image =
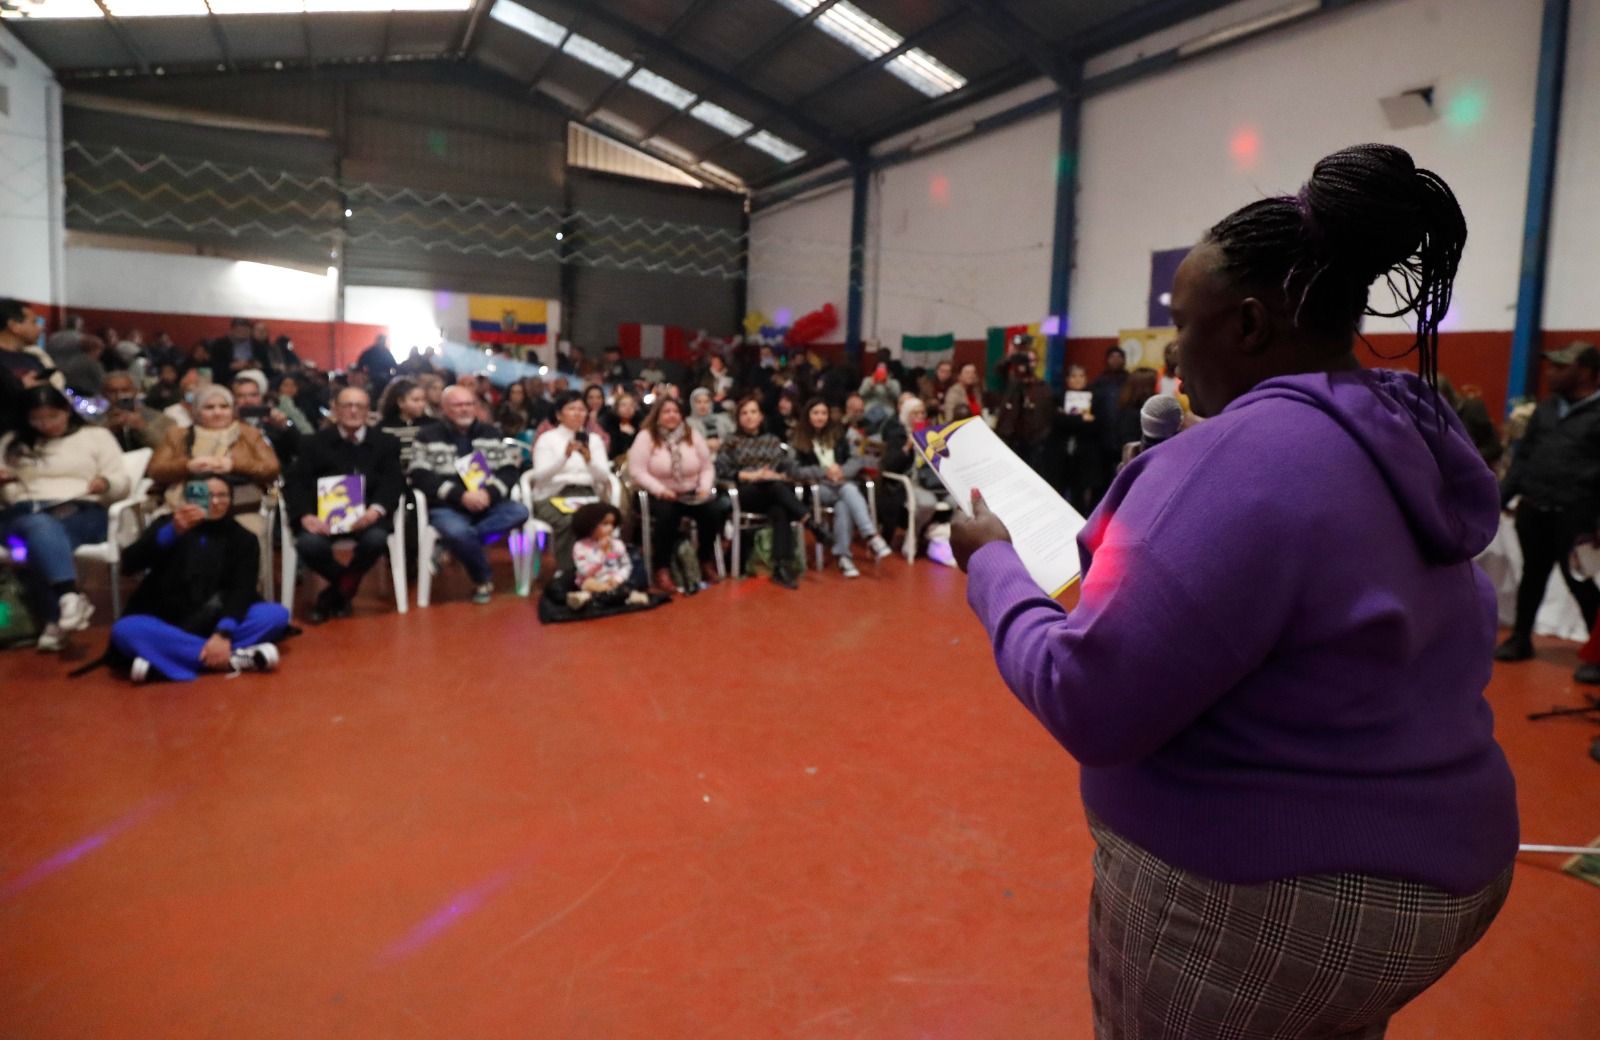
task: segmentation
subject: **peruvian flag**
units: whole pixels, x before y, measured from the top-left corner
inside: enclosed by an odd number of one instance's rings
[[[691,337],[688,331],[682,327],[625,323],[618,326],[618,343],[623,357],[636,358],[652,358],[687,363],[690,359],[688,345]]]

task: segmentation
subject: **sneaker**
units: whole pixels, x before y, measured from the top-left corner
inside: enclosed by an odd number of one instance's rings
[[[592,595],[586,591],[575,591],[569,593],[566,598],[566,603],[569,609],[575,611],[581,610],[584,607],[591,601]]]
[[[35,646],[39,652],[59,652],[63,647],[65,641],[63,631],[59,624],[49,623],[41,632],[36,641]]]
[[[642,591],[635,590],[629,593],[626,599],[627,606],[637,607],[649,605],[650,601],[648,594]]]
[[[87,627],[95,609],[86,596],[77,592],[69,592],[62,595],[59,600],[60,617],[58,623],[62,631],[67,632],[81,631]]]
[[[133,683],[142,683],[148,680],[151,667],[150,661],[143,658],[135,658],[130,666],[129,677]]]
[[[494,592],[494,587],[492,582],[488,582],[475,585],[472,597],[473,604],[484,605],[490,603]]]
[[[858,578],[861,574],[850,557],[838,557],[838,563],[840,570],[845,578]]]
[[[874,535],[868,543],[874,555],[875,559],[880,561],[894,554],[893,550],[885,539],[880,535]]]
[[[339,610],[342,598],[335,587],[329,586],[320,592],[317,596],[309,618],[313,624],[320,624],[340,616]]]
[[[1494,654],[1494,660],[1501,662],[1518,662],[1528,660],[1534,656],[1534,651],[1529,637],[1517,634],[1513,634],[1498,647]]]
[[[256,671],[274,671],[279,663],[279,654],[275,645],[270,643],[263,643],[252,646],[234,649],[230,661],[233,672]]]
[[[780,568],[774,572],[772,579],[774,583],[784,588],[794,591],[799,589],[799,581],[797,576],[785,569]]]
[[[1580,666],[1574,674],[1574,680],[1579,683],[1594,685],[1600,685],[1600,664],[1593,664],[1587,663]]]

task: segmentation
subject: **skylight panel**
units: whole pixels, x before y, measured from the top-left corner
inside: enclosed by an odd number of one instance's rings
[[[0,18],[45,20],[50,19],[85,19],[102,17],[103,13],[94,0],[21,0],[19,8],[14,10],[10,7],[0,8]]]
[[[509,0],[502,0],[494,4],[490,11],[491,18],[520,31],[553,47],[560,47],[567,34],[564,26]]]
[[[805,156],[805,150],[765,130],[761,130],[749,137],[745,143],[787,164]]]
[[[107,0],[107,7],[111,14],[119,18],[130,18],[176,16],[205,16],[209,13],[203,0]]]
[[[573,33],[568,36],[562,48],[564,52],[584,63],[616,77],[625,76],[633,66],[633,62],[622,56],[583,36]]]
[[[630,76],[628,82],[636,88],[679,110],[687,108],[695,99],[695,93],[684,88],[676,83],[645,68],[639,68]]]
[[[738,137],[749,131],[753,124],[722,107],[708,101],[701,101],[688,111],[691,116],[732,136]]]
[[[213,13],[219,15],[240,15],[286,13],[302,13],[305,9],[305,0],[210,0],[208,5]]]
[[[966,86],[966,78],[920,49],[913,49],[887,62],[886,70],[920,92],[930,97],[938,97]]]

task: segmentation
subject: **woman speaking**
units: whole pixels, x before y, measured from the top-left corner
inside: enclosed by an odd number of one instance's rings
[[[1370,145],[1325,157],[1297,196],[1264,199],[1227,216],[1191,251],[1176,275],[1172,309],[1184,385],[1204,423],[1142,454],[1120,474],[1079,542],[1086,570],[1079,604],[1069,614],[1032,584],[998,519],[981,505],[953,531],[953,550],[969,574],[968,601],[988,630],[1002,678],[1081,765],[1081,790],[1096,848],[1088,959],[1097,1036],[1104,1038],[1382,1038],[1391,1015],[1438,979],[1485,931],[1506,899],[1519,834],[1513,784],[1484,695],[1497,628],[1494,590],[1472,561],[1497,531],[1497,484],[1447,403],[1435,392],[1438,336],[1467,234],[1463,215],[1447,185],[1398,148]],[[1413,318],[1420,375],[1361,369],[1353,350],[1363,313]],[[1395,295],[1393,307],[1368,305],[1369,286],[1382,279]]]

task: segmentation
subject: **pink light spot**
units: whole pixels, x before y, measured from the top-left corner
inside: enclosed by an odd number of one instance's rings
[[[1244,127],[1234,132],[1230,140],[1229,149],[1236,166],[1241,170],[1252,170],[1258,165],[1260,157],[1261,141],[1258,131],[1252,127]]]
[[[938,174],[931,178],[929,186],[929,195],[932,202],[942,206],[948,205],[950,198],[950,186],[948,178],[944,175]]]

